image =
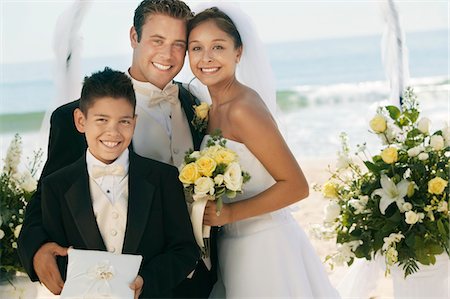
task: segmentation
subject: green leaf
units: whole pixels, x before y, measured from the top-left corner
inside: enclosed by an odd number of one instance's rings
[[[405,241],[406,245],[411,248],[413,249],[415,245],[415,236],[414,234],[410,234],[406,237]]]
[[[440,234],[444,236],[447,234],[446,231],[446,230],[442,221],[442,219],[439,219],[437,222],[437,227]]]
[[[369,170],[375,173],[379,173],[381,169],[380,167],[379,167],[375,164],[369,161],[364,161],[364,163]]]
[[[385,108],[387,109],[390,115],[390,116],[393,120],[397,120],[401,114],[400,110],[395,106],[386,106]]]

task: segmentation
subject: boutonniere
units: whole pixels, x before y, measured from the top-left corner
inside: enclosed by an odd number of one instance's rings
[[[202,102],[198,105],[193,106],[194,110],[194,117],[192,121],[191,122],[195,129],[200,132],[203,133],[207,130],[208,118],[209,106],[206,102]]]

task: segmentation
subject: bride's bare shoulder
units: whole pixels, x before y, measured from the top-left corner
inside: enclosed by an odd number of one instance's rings
[[[267,117],[271,115],[263,101],[257,92],[250,88],[245,86],[244,85],[240,92],[236,96],[235,100],[230,103],[229,112],[231,118],[243,118],[245,119],[249,117]]]

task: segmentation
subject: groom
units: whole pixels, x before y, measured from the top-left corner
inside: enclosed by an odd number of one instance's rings
[[[198,102],[181,84],[173,83],[173,79],[183,67],[187,44],[187,20],[193,15],[188,6],[180,0],[144,0],[135,11],[133,26],[130,31],[130,39],[133,50],[132,64],[128,71],[136,91],[137,105],[136,109],[138,117],[132,144],[133,150],[140,155],[178,166],[181,164],[185,151],[190,148],[199,149],[203,135],[194,129],[191,123],[194,115],[193,105]],[[18,244],[18,252],[23,265],[33,281],[40,280],[53,294],[59,294],[64,286],[56,264],[56,255],[66,255],[66,249],[53,242],[49,238],[42,225],[41,196],[41,180],[57,170],[78,160],[86,151],[86,143],[83,135],[76,130],[73,120],[73,113],[79,104],[78,100],[61,106],[52,113],[47,160],[36,192],[28,205]],[[175,290],[175,297],[207,298],[216,278],[214,269],[209,271],[201,259],[195,270],[193,277],[185,279]]]

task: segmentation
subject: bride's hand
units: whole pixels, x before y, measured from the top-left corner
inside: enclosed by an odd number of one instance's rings
[[[221,226],[232,222],[231,211],[231,209],[229,205],[224,203],[220,212],[220,213],[219,217],[217,211],[217,206],[215,201],[208,201],[205,208],[203,222],[204,225],[213,226]]]

